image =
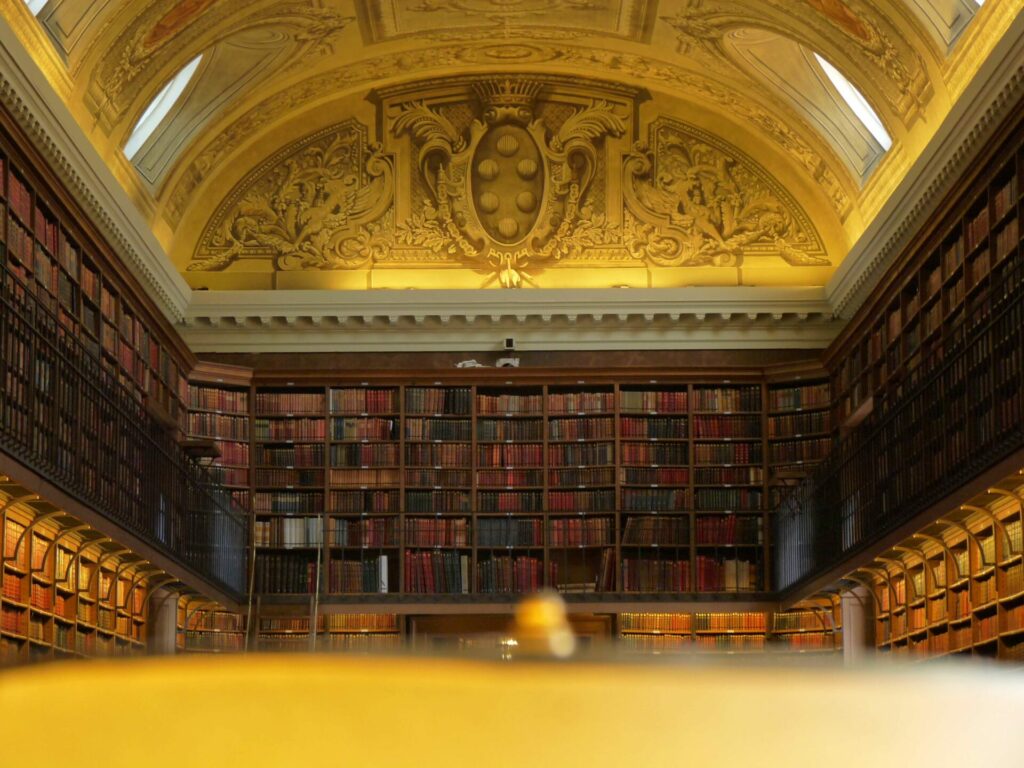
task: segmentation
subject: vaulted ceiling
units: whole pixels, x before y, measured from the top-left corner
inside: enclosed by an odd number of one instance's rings
[[[824,285],[887,199],[1021,7],[1009,0],[817,0],[49,0],[32,20],[28,6],[7,3],[24,36],[40,32],[32,51],[100,154],[129,192],[174,263],[194,288],[569,287],[720,285]],[[200,55],[193,78],[129,163],[122,149],[147,107],[176,73]],[[893,140],[887,152],[846,103],[814,54],[832,64],[861,92]],[[529,179],[514,171],[518,160],[538,165]],[[502,174],[490,180],[479,173],[501,159]],[[518,148],[503,155],[498,143],[503,131]]]

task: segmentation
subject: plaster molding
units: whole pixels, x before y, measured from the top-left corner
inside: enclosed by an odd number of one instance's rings
[[[93,146],[69,110],[52,88],[5,18],[0,18],[0,100],[30,138],[33,143],[126,265],[130,267],[141,284],[172,324],[183,319],[192,292],[155,237],[149,225]]]
[[[512,335],[529,349],[609,349],[627,347],[645,349],[784,347],[823,348],[840,330],[819,288],[744,288],[690,287],[655,289],[536,290],[496,292],[492,290],[340,291],[278,291],[268,296],[266,291],[195,292],[181,333],[194,351],[358,351],[363,350],[486,351],[500,349],[503,338]]]
[[[1019,102],[1024,92],[1024,14],[1019,14],[921,154],[874,219],[851,249],[826,285],[826,297],[837,316],[848,319],[856,313],[886,271],[900,255],[912,237],[921,229],[988,139]]]
[[[659,314],[600,315],[554,314],[542,316],[510,315],[504,312],[498,316],[471,317],[429,316],[382,316],[354,319],[316,319],[304,316],[275,319],[260,316],[226,323],[201,321],[180,329],[183,337],[195,353],[222,352],[254,353],[273,352],[464,352],[468,354],[502,351],[504,338],[514,337],[518,351],[601,350],[622,349],[644,350],[786,348],[822,349],[833,341],[841,325],[823,316],[788,314],[759,314],[750,319],[748,315],[702,314],[676,318]]]

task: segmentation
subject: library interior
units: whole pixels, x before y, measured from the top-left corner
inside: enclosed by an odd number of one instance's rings
[[[443,755],[448,764],[678,764],[680,755],[732,764],[895,764],[895,755],[944,761],[980,748],[986,765],[1018,762],[1024,735],[983,736],[1024,703],[1012,673],[1024,652],[1024,0],[0,0],[0,750],[40,750],[58,712],[101,701],[115,730],[78,757],[83,765],[180,764],[182,749],[276,766],[341,753],[355,765],[402,765]],[[159,719],[187,738],[161,756],[142,722]],[[514,728],[552,734],[542,753]],[[965,714],[964,700],[982,697],[996,703]],[[893,735],[894,701],[909,713]],[[330,739],[276,737],[288,729]]]

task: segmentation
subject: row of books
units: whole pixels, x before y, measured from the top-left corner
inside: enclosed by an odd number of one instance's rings
[[[433,388],[407,387],[405,391],[405,408],[407,413],[424,414],[470,414],[472,410],[472,395],[470,387],[455,387]]]
[[[698,591],[726,592],[741,591],[750,591],[758,589],[760,581],[758,563],[739,559],[726,559],[722,560],[701,555],[697,555],[695,563],[696,567],[696,587]]]
[[[619,472],[620,482],[625,485],[659,485],[682,486],[688,485],[690,473],[688,468],[675,466],[658,466],[652,467],[631,466],[620,468]]]
[[[717,444],[699,443],[694,445],[694,456],[696,464],[723,464],[727,465],[736,464],[758,464],[762,462],[762,446],[760,442],[745,442],[741,443],[731,443]]]
[[[544,465],[543,446],[539,444],[495,444],[478,446],[477,453],[479,466],[490,467],[538,467]]]
[[[329,483],[336,486],[377,486],[398,485],[400,481],[400,470],[396,468],[378,468],[342,469],[332,468],[329,472]],[[435,485],[440,483],[430,483]]]
[[[627,443],[622,444],[620,450],[622,463],[629,465],[686,465],[689,461],[689,451],[687,443]]]
[[[477,587],[480,592],[485,593],[535,592],[544,584],[543,571],[544,573],[543,559],[531,556],[498,556],[477,563]],[[548,583],[554,584],[557,580],[557,564],[553,562],[549,564]]]
[[[472,472],[467,469],[460,470],[450,469],[406,469],[405,474],[406,488],[456,488],[460,487],[469,488],[472,484]]]
[[[558,519],[550,521],[550,547],[565,547],[586,546],[607,544],[611,543],[612,525],[612,519],[604,517],[597,518],[580,518]]]
[[[245,632],[245,619],[244,615],[222,611],[196,611],[186,620],[186,629],[198,631],[207,630],[215,630],[221,632]]]
[[[300,444],[285,446],[270,446],[258,445],[255,450],[256,464],[260,465],[278,467],[322,467],[324,463],[324,446],[320,444]],[[347,446],[332,446],[332,461],[334,457],[334,449],[349,447]],[[340,462],[332,462],[340,465]]]
[[[209,410],[242,414],[248,414],[248,391],[242,390],[232,390],[194,385],[189,385],[189,407],[193,409]]]
[[[813,384],[796,387],[769,390],[769,407],[771,411],[783,411],[813,408],[828,408],[831,404],[831,389],[828,382]]]
[[[257,392],[255,396],[256,413],[271,416],[293,414],[322,414],[325,409],[325,397],[323,393],[297,392],[286,392],[282,393],[270,392]]]
[[[528,420],[524,419],[508,420],[484,419],[477,420],[477,441],[493,442],[514,441],[541,441],[544,437],[544,423],[540,420]]]
[[[971,251],[988,235],[989,229],[989,210],[987,206],[976,213],[967,223],[965,229],[965,245],[967,251]]]
[[[1011,210],[1018,200],[1018,182],[1016,174],[1013,174],[1004,185],[993,194],[993,206],[995,218],[1000,219]]]
[[[371,440],[397,440],[398,421],[394,419],[374,417],[376,418],[335,418],[331,420],[331,435],[333,440],[340,441]]]
[[[544,471],[540,469],[491,469],[477,471],[477,486],[494,488],[515,486],[519,487],[544,486]]]
[[[679,488],[625,488],[622,492],[622,510],[627,511],[643,512],[654,511],[683,510],[690,506],[688,502],[689,496],[688,490]]]
[[[400,491],[393,490],[359,489],[357,490],[331,491],[329,499],[329,511],[340,513],[398,513],[401,508]]]
[[[1005,226],[996,233],[995,244],[995,255],[997,260],[1004,258],[1017,248],[1021,241],[1019,229],[1018,219],[1014,218],[1008,222]]]
[[[470,466],[472,462],[472,452],[470,443],[453,443],[435,444],[423,443],[406,445],[405,462],[407,466]],[[530,462],[508,462],[508,464],[517,464],[521,465]],[[529,446],[507,446],[511,448],[526,448]],[[481,461],[484,466],[492,466],[489,462]],[[381,447],[394,448],[397,446],[378,446]],[[394,456],[397,460],[397,451]]]
[[[575,511],[610,511],[615,509],[615,492],[611,490],[588,490],[562,491],[550,490],[548,494],[548,510],[552,512]]]
[[[469,593],[469,556],[458,552],[442,551],[418,553],[406,551],[404,555],[405,573],[404,591],[408,593],[454,594]]]
[[[583,487],[611,486],[615,484],[615,467],[581,467],[573,469],[550,470],[548,474],[548,482],[553,488],[574,486]]]
[[[301,486],[310,487],[323,486],[323,473],[318,469],[279,469],[257,468],[255,472],[254,482],[257,487],[294,487]],[[343,484],[339,482],[335,484]]]
[[[690,592],[690,564],[688,560],[665,560],[622,558],[622,590],[632,592]]]
[[[477,521],[476,539],[479,547],[534,546],[543,546],[543,531],[542,522],[539,518],[527,519],[501,518],[482,518]],[[554,523],[559,521],[553,521],[552,530],[552,538],[556,536]]]
[[[391,517],[379,517],[356,520],[331,517],[328,520],[328,539],[331,545],[336,546],[359,547],[365,548],[398,546],[398,519]]]
[[[768,438],[784,438],[798,436],[805,434],[825,433],[830,429],[830,420],[828,411],[813,411],[800,413],[768,417]]]
[[[254,590],[259,593],[308,594],[316,591],[317,571],[317,563],[304,555],[260,552],[255,556]]]
[[[751,466],[749,467],[697,467],[694,472],[694,482],[701,485],[753,485],[762,484],[764,479],[764,471],[762,467]]]
[[[543,414],[543,396],[539,394],[531,395],[523,395],[502,393],[494,395],[486,394],[478,394],[476,402],[477,406],[477,413],[490,415],[499,414]]]
[[[633,545],[686,546],[689,541],[689,519],[682,517],[631,517],[626,520],[622,540],[623,545]]]
[[[407,547],[421,547],[444,546],[467,547],[469,542],[468,533],[468,520],[464,518],[407,518],[405,522],[405,542]]]
[[[770,448],[770,455],[772,463],[789,462],[798,462],[818,461],[827,456],[831,448],[832,442],[830,438],[816,438],[814,439],[773,443]]]
[[[374,389],[370,388],[353,388],[349,389],[331,389],[330,394],[330,407],[332,413],[341,414],[359,414],[364,413],[393,414],[398,412],[398,392],[397,388]]]
[[[614,419],[601,417],[591,417],[589,418],[558,418],[550,420],[548,437],[550,441],[575,441],[584,440],[615,439],[615,426]]]
[[[697,411],[717,411],[722,412],[757,411],[761,410],[761,391],[759,386],[745,386],[732,388],[719,387],[707,388],[698,387],[693,389],[693,408]]]
[[[693,421],[693,435],[695,439],[732,438],[756,438],[761,436],[761,422],[759,416],[733,415],[711,416],[694,416]]]
[[[376,556],[357,560],[332,560],[329,565],[327,589],[332,593],[376,593],[385,594],[389,592],[390,580],[388,555],[381,554]]]
[[[752,488],[727,489],[713,488],[698,488],[693,492],[696,510],[745,510],[760,509],[763,501],[763,494],[760,490]]]
[[[695,521],[696,544],[759,544],[763,541],[760,517],[735,515],[698,515]]]
[[[614,443],[567,443],[556,445],[549,445],[548,452],[548,466],[557,466],[612,465],[615,461],[615,448]]]
[[[571,392],[559,393],[551,392],[548,397],[548,407],[549,413],[609,413],[614,412],[614,396],[612,392]]]
[[[405,423],[405,435],[408,440],[471,441],[472,423],[467,419],[431,418],[406,418]]]
[[[684,417],[652,416],[635,417],[623,416],[619,421],[621,438],[633,438],[684,439],[688,437],[688,419]]]
[[[280,517],[271,519],[256,519],[253,525],[254,544],[258,547],[275,547],[280,548],[303,547],[314,547],[322,545],[322,525],[319,517]]]
[[[271,441],[306,440],[323,440],[325,436],[325,420],[315,418],[302,418],[274,419],[258,418],[253,421],[253,434],[256,440]]]
[[[622,389],[620,393],[620,407],[623,412],[635,412],[684,413],[688,411],[688,392],[684,389],[676,390],[638,391]]]

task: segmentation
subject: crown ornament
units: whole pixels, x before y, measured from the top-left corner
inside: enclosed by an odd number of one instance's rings
[[[529,79],[507,78],[476,81],[473,87],[483,107],[483,123],[494,125],[510,122],[526,125],[532,120],[534,101],[544,85],[541,81]]]

